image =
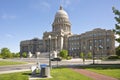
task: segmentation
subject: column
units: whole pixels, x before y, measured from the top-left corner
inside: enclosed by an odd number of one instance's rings
[[[57,51],[57,36],[55,39],[55,48]]]
[[[62,50],[63,48],[63,37],[62,36],[58,36],[58,43],[57,47],[58,45],[58,50]]]
[[[64,49],[63,48],[63,37],[61,35],[60,39],[61,37],[60,41],[61,40],[60,50]]]

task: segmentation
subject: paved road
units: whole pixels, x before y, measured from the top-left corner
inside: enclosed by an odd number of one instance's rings
[[[47,64],[48,66],[49,60],[48,58],[44,58],[38,59],[32,58],[30,59],[8,59],[8,61],[17,61],[28,62],[28,64],[17,65],[5,66],[0,66],[0,72],[14,71],[24,70],[28,69],[26,70],[30,70],[31,66],[36,65],[37,67],[37,62],[40,62],[40,64]],[[64,60],[57,63],[57,61],[51,61],[52,65],[52,66],[56,67],[57,65],[60,66],[70,66],[82,64],[80,65],[84,64],[82,62],[82,60],[78,59],[79,60],[75,59],[77,60],[68,60],[70,61]]]
[[[14,65],[10,66],[0,66],[0,73],[2,71],[6,71],[17,70],[26,69],[30,69],[31,65],[32,64],[28,64],[24,65],[16,65],[12,66]]]
[[[5,66],[0,66],[0,72],[3,73],[1,72],[14,71],[29,70],[30,70],[30,67],[34,65],[38,65],[36,64],[39,60],[40,64],[47,64],[48,66],[49,60],[48,58],[43,58],[37,59],[33,58],[31,59],[8,59],[10,62],[10,60],[13,61],[19,61],[28,62],[28,64],[20,65]],[[82,60],[80,59],[74,59],[70,60],[64,60],[57,63],[56,61],[52,61],[52,66],[56,67],[58,63],[58,66],[74,66],[77,65],[75,66],[79,65],[85,65],[93,63],[92,62],[92,60],[86,60],[85,64],[83,64]],[[120,61],[103,61],[97,60],[94,62],[100,64],[98,63],[102,64],[101,63],[107,64],[105,63],[113,63],[118,64],[119,63],[120,65]]]

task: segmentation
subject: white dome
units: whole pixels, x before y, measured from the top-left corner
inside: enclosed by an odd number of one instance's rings
[[[62,17],[68,18],[68,15],[66,11],[65,12],[61,6],[60,7],[60,8],[57,13],[56,12],[55,18]]]

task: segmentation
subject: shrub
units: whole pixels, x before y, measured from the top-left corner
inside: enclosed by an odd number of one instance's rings
[[[3,59],[10,58],[12,58],[12,55],[9,49],[7,48],[2,48],[1,50],[1,54]]]
[[[88,59],[92,59],[92,53],[90,51],[87,55],[87,57]]]
[[[61,58],[66,59],[68,55],[68,51],[67,50],[63,50],[61,51],[60,52],[60,57],[63,57]]]
[[[2,58],[2,55],[0,53],[0,58]]]
[[[115,55],[112,55],[107,58],[109,59],[119,59],[119,56]]]
[[[28,53],[24,52],[22,53],[22,57],[27,58],[27,54]]]
[[[70,56],[68,56],[67,59],[68,60],[72,59],[72,57]]]

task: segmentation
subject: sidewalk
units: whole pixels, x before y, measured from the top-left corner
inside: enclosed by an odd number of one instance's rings
[[[10,73],[21,72],[26,71],[30,71],[30,69],[23,69],[21,70],[16,70],[4,71],[0,71],[0,74],[5,74]]]
[[[83,69],[72,68],[72,70],[73,70],[79,73],[89,77],[93,79],[94,80],[118,80],[118,79],[107,76],[93,72]]]
[[[0,74],[5,74],[18,72],[29,71],[31,70],[29,69],[24,69],[20,70],[16,70],[4,71],[0,71]]]
[[[31,70],[30,67],[32,66],[32,64],[22,64],[22,65],[7,65],[7,66],[0,66],[0,74],[14,73],[14,72],[23,72],[23,71],[30,71]],[[34,65],[34,64],[33,65]]]

